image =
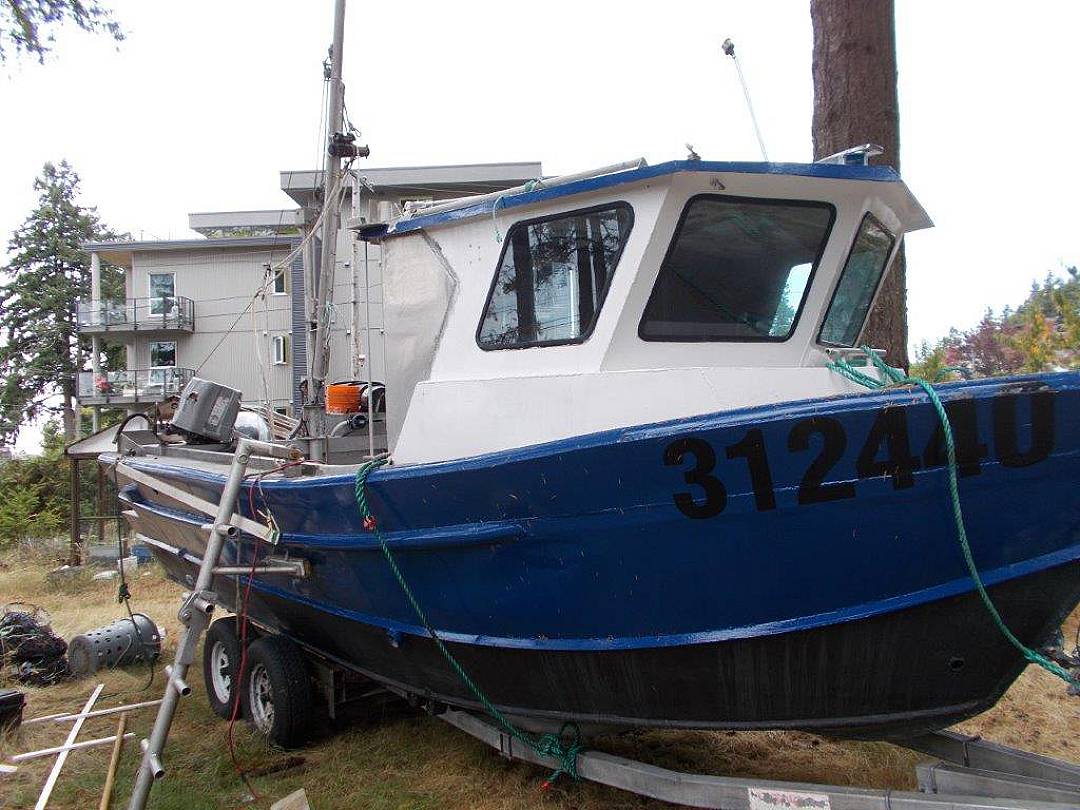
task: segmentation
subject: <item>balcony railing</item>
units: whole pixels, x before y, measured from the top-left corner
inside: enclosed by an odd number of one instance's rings
[[[194,301],[182,296],[163,296],[154,298],[135,299],[124,302],[119,301],[103,300],[97,302],[79,301],[77,307],[77,320],[80,331],[87,333],[121,331],[192,331],[194,326]]]
[[[191,369],[172,367],[159,367],[148,369],[103,372],[96,375],[92,372],[79,372],[77,382],[77,398],[81,404],[126,404],[144,402],[156,403],[178,394],[195,374]]]

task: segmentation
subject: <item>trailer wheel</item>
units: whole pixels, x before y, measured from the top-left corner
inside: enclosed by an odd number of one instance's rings
[[[245,716],[250,724],[277,746],[284,748],[296,747],[306,741],[313,707],[311,684],[303,655],[297,646],[283,636],[271,635],[259,639],[248,647],[246,670],[241,698]]]
[[[235,617],[225,617],[212,622],[207,630],[203,651],[203,673],[208,702],[213,712],[221,718],[229,719],[232,715],[238,680],[237,676],[241,655],[240,641],[237,634]]]

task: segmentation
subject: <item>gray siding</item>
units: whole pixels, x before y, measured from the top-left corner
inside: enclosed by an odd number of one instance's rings
[[[290,405],[293,399],[291,366],[272,364],[272,341],[275,336],[292,334],[292,296],[270,294],[248,306],[264,277],[266,264],[278,262],[287,255],[296,240],[284,238],[279,245],[264,249],[212,249],[136,253],[130,275],[129,291],[136,297],[146,297],[150,273],[175,272],[175,293],[195,300],[195,329],[191,334],[167,334],[141,333],[123,338],[129,342],[128,368],[147,368],[150,364],[150,343],[159,340],[174,340],[177,345],[177,366],[196,370],[199,375],[241,390],[247,402],[262,401],[264,396],[263,369],[266,375],[266,393],[273,406]],[[262,358],[261,368],[257,358],[260,353]]]
[[[173,250],[168,243],[155,243],[142,250],[135,248],[125,282],[128,299],[148,297],[150,273],[170,272],[175,274],[175,292],[196,302],[193,333],[110,333],[108,341],[126,343],[128,369],[150,368],[150,343],[161,340],[176,342],[176,366],[195,370],[198,375],[241,390],[246,404],[264,401],[263,369],[266,374],[266,397],[274,407],[302,405],[298,384],[308,373],[307,305],[302,253],[292,261],[288,275],[289,287],[285,295],[269,294],[255,303],[254,313],[245,309],[264,278],[264,266],[282,261],[299,241],[298,237],[284,237],[269,246],[236,245],[214,240],[181,242]],[[365,246],[348,231],[339,233],[332,299],[330,382],[347,379],[385,380],[386,370],[382,312],[382,255],[378,245]],[[290,336],[290,360],[285,364],[272,364],[272,339],[280,334]],[[377,210],[379,201],[371,200],[370,207]],[[370,308],[370,336],[367,322]]]

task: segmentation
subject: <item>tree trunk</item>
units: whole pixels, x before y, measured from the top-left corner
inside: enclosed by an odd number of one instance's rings
[[[893,0],[811,0],[810,10],[813,27],[813,60],[814,106],[812,133],[815,159],[864,143],[874,143],[884,147],[885,154],[875,160],[900,169],[899,126]],[[905,264],[902,248],[888,273],[862,336],[862,342],[887,350],[890,364],[904,368],[908,367]]]
[[[74,366],[69,361],[61,376],[60,385],[62,404],[62,420],[65,445],[70,443],[76,439],[76,419],[75,410],[73,406],[75,390],[73,374],[68,371]],[[61,332],[57,347],[57,356],[61,358],[71,356],[71,346],[70,333],[66,330]]]

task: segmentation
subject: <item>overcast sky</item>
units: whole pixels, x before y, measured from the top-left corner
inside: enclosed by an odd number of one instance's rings
[[[734,38],[771,158],[782,162],[811,159],[811,27],[807,0],[713,0],[709,2],[564,2],[524,3],[351,1],[347,19],[344,68],[348,111],[371,148],[370,167],[541,160],[546,174],[567,173],[642,155],[654,163],[685,156],[687,141],[707,160],[757,160],[759,155],[733,66],[718,50],[724,37]],[[278,171],[318,166],[322,66],[331,32],[332,0],[110,1],[128,37],[121,43],[64,30],[44,67],[23,57],[0,68],[0,178],[0,232],[7,238],[35,204],[32,182],[45,161],[69,160],[83,178],[83,196],[111,227],[147,238],[185,238],[187,212],[282,207],[290,203],[277,187]],[[1080,261],[1080,163],[1073,154],[1080,118],[1075,85],[1080,3],[933,2],[897,0],[902,174],[938,227],[908,236],[909,320],[913,343],[974,325],[985,308],[1019,304],[1034,279]]]

